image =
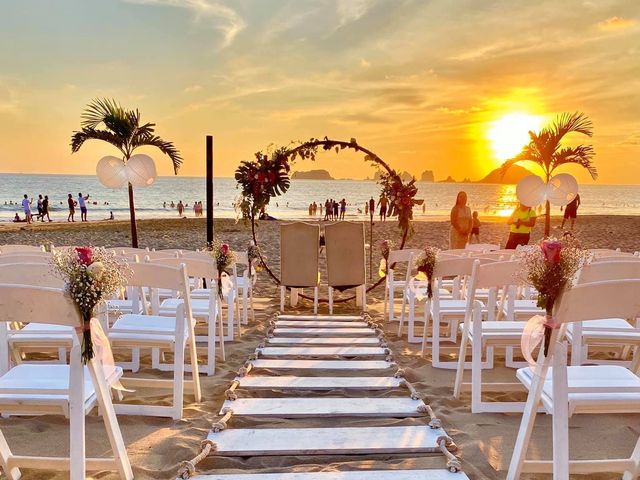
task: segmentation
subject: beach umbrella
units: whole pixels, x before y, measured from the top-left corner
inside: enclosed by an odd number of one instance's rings
[[[551,178],[548,182],[546,196],[550,203],[557,206],[564,206],[571,202],[575,198],[578,193],[578,184],[576,180],[572,175],[565,173],[561,173]]]
[[[122,159],[112,156],[105,156],[98,161],[96,168],[96,174],[99,180],[105,187],[113,189],[121,188],[127,181],[127,169]]]
[[[520,203],[529,207],[535,207],[541,204],[545,201],[547,192],[547,186],[539,176],[535,175],[528,175],[520,180],[516,187],[516,195]]]
[[[127,164],[127,176],[130,183],[135,187],[146,187],[151,185],[155,182],[157,175],[155,164],[152,158],[144,154],[137,154],[132,156],[131,156]]]

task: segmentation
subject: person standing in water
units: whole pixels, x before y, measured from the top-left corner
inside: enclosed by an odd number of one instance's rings
[[[42,204],[42,214],[41,221],[44,222],[45,215],[48,220],[48,222],[52,222],[49,215],[49,200],[48,195],[45,195]]]
[[[386,221],[388,200],[384,194],[382,194],[379,199],[378,204],[380,208],[379,213],[380,217],[380,221]]]
[[[86,222],[87,220],[87,209],[85,201],[89,198],[89,195],[83,196],[81,192],[78,195],[78,199],[77,204],[79,205],[81,213],[81,221]]]
[[[30,224],[32,219],[31,207],[32,201],[30,201],[27,194],[24,194],[24,197],[22,201],[23,212],[24,212],[27,225],[28,224]]]
[[[184,209],[184,205],[182,201],[183,200],[179,200],[178,204],[177,205],[177,210],[180,217],[184,216],[183,215]]]
[[[67,221],[70,222],[75,222],[74,216],[75,212],[75,201],[74,201],[71,193],[69,193],[68,196],[68,205],[69,213]]]
[[[449,247],[451,249],[464,249],[468,241],[472,226],[472,216],[470,208],[467,205],[467,195],[465,191],[460,191],[457,196],[455,206],[451,209],[450,218],[451,223]]]
[[[375,209],[376,205],[375,201],[373,197],[371,197],[368,204],[368,209],[371,223],[373,223],[373,218],[375,214]]]

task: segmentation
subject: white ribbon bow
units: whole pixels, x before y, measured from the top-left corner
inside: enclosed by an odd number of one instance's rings
[[[529,364],[532,370],[537,366],[537,362],[533,359],[533,352],[542,342],[544,338],[546,328],[556,329],[560,326],[555,323],[554,317],[543,315],[535,315],[528,320],[525,326],[521,340],[521,350],[525,359]]]

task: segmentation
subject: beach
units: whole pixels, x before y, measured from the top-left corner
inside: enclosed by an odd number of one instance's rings
[[[202,378],[203,403],[194,404],[187,396],[183,418],[179,420],[134,416],[118,416],[136,479],[173,479],[181,463],[195,456],[224,399],[224,394],[239,368],[264,337],[267,321],[280,307],[276,286],[262,271],[256,286],[256,321],[243,329],[242,340],[227,344],[227,361],[217,363],[215,376]],[[444,427],[459,447],[465,473],[474,480],[504,478],[521,418],[519,414],[471,414],[468,393],[459,402],[452,397],[453,371],[435,369],[419,355],[419,347],[397,337],[397,324],[384,322],[387,338],[396,361],[442,421]],[[291,466],[300,471],[357,469],[362,468],[426,468],[443,466],[442,457],[433,455],[359,456],[357,461],[347,456],[226,458],[211,456],[198,465],[198,472],[276,471]],[[571,455],[575,458],[597,458],[629,455],[640,431],[640,418],[632,415],[584,415],[571,418]],[[38,224],[33,226],[9,224],[0,226],[0,244],[90,244],[98,246],[125,246],[129,244],[129,223],[107,222]],[[0,425],[15,453],[61,455],[67,452],[68,423],[63,417],[43,416],[30,419],[1,419]],[[640,216],[581,216],[574,235],[587,248],[618,248],[629,251],[640,250],[640,239],[629,233],[640,231]],[[139,221],[140,245],[152,248],[203,248],[205,241],[205,219],[163,219]],[[410,247],[433,245],[446,249],[448,240],[448,221],[414,222],[414,233],[406,244]],[[279,221],[267,221],[258,223],[259,245],[276,275],[279,268]],[[250,237],[250,225],[223,218],[215,221],[216,234],[236,249],[245,249]],[[551,419],[541,414],[538,418],[529,452],[532,458],[550,458]],[[105,455],[109,449],[100,418],[93,415],[87,421],[87,451],[90,456]],[[374,281],[380,256],[377,245],[382,239],[400,240],[396,221],[375,222],[373,233]],[[501,219],[483,219],[481,242],[504,244],[508,228]],[[341,426],[410,424],[416,420],[387,420],[340,419]],[[127,401],[144,398],[146,402],[160,403],[168,399],[168,392],[143,390],[126,396]],[[383,288],[379,287],[368,294],[369,311],[375,319],[381,319]],[[486,374],[491,381],[515,381],[514,370],[499,367]],[[67,474],[25,471],[25,478],[62,480]],[[170,379],[170,374],[151,371],[149,358],[143,358],[142,375]],[[487,398],[525,400],[525,393],[488,394]],[[336,305],[335,313],[356,313],[353,303]],[[295,425],[326,425],[331,419],[295,421]],[[252,426],[251,419],[231,419],[232,427]],[[269,426],[292,426],[292,420],[270,420]],[[531,242],[540,240],[543,225],[539,221]],[[602,480],[618,477],[604,474],[578,478]],[[295,311],[306,314],[312,306],[303,301]],[[116,478],[116,474],[104,472],[91,478]],[[561,220],[553,217],[552,226],[558,225]],[[523,478],[549,478],[542,475]],[[321,305],[320,312],[326,312],[326,305]]]

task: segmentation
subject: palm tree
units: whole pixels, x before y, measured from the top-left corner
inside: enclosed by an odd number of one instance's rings
[[[549,182],[556,168],[568,164],[577,164],[588,170],[594,181],[598,175],[597,170],[593,163],[595,153],[592,145],[580,145],[573,147],[562,147],[561,142],[565,135],[573,132],[582,134],[591,137],[593,133],[593,123],[584,113],[574,112],[576,113],[561,113],[552,124],[544,128],[539,132],[529,132],[531,140],[518,155],[504,162],[501,168],[502,175],[513,165],[517,163],[527,161],[535,163],[543,170],[545,183]],[[545,206],[545,237],[550,235],[550,204],[547,199]]]
[[[154,133],[155,123],[146,123],[141,125],[139,110],[125,110],[119,103],[112,99],[96,99],[89,103],[81,116],[81,130],[73,132],[71,140],[72,153],[78,152],[86,140],[101,140],[109,143],[117,148],[122,154],[122,161],[126,164],[137,148],[145,146],[154,146],[169,157],[173,164],[175,175],[183,161],[180,153],[172,142],[165,141]],[[138,248],[138,243],[134,201],[133,186],[129,182],[128,190],[131,224],[132,247]],[[104,128],[100,129],[101,124]]]

